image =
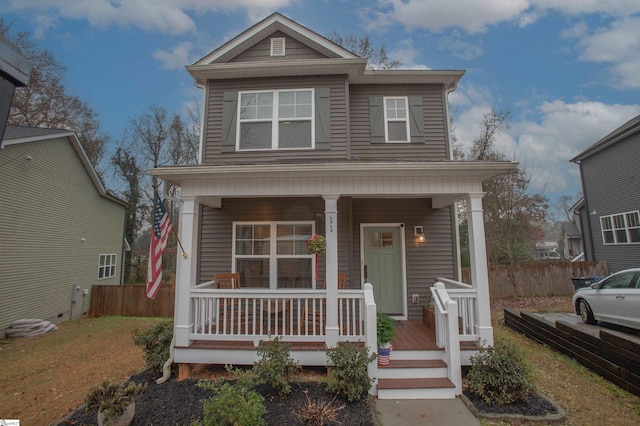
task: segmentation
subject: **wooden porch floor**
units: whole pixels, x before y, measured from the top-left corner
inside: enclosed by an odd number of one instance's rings
[[[407,320],[403,321],[396,321],[396,333],[392,343],[394,350],[437,350],[435,335],[421,320]],[[255,348],[253,341],[200,341],[193,341],[189,348],[197,349],[242,350],[254,350]],[[292,350],[324,350],[324,342],[320,341],[310,342],[291,342]]]
[[[435,335],[421,320],[405,320],[403,321],[396,321],[396,332],[392,342],[393,350],[437,350]]]

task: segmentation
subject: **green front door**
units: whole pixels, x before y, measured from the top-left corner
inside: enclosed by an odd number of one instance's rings
[[[401,226],[364,226],[363,231],[363,245],[364,272],[365,282],[372,283],[377,310],[394,315],[403,315],[403,275]]]

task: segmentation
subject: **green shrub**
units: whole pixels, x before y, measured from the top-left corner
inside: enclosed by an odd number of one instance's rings
[[[170,351],[170,346],[173,335],[173,320],[165,320],[150,328],[142,331],[138,329],[132,331],[132,335],[134,344],[142,348],[144,352],[145,363],[152,374],[158,374],[162,373],[162,369],[165,362],[169,359]]]
[[[234,384],[230,384],[225,379],[221,378],[214,381],[204,380],[200,381],[197,386],[203,389],[212,390],[216,393],[214,396],[206,400],[202,401],[204,413],[204,426],[212,426],[267,425],[263,417],[267,412],[264,402],[264,398],[256,392],[239,381]]]
[[[99,409],[107,416],[118,416],[122,415],[130,403],[134,401],[139,394],[146,390],[146,384],[137,384],[133,382],[126,384],[116,384],[105,381],[101,385],[91,388],[85,399],[85,406],[87,411],[95,409]]]
[[[253,369],[260,383],[269,383],[281,396],[291,393],[291,387],[289,382],[294,379],[300,370],[300,367],[290,354],[290,345],[282,341],[278,336],[269,341],[261,343],[257,351],[258,360],[254,364]]]
[[[361,398],[366,395],[371,385],[373,380],[368,374],[367,368],[368,364],[376,359],[376,354],[369,354],[367,349],[354,342],[339,342],[335,348],[326,349],[326,353],[328,360],[328,364],[331,368],[327,388],[328,391],[340,396],[347,398],[350,402]]]
[[[489,404],[503,405],[518,402],[526,402],[530,396],[536,389],[533,380],[533,369],[527,362],[523,350],[518,347],[515,342],[509,339],[497,339],[493,346],[480,349],[478,354],[471,357],[471,365],[467,378],[469,391]]]

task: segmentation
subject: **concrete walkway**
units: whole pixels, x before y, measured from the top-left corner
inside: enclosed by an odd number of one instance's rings
[[[481,424],[469,410],[459,397],[454,399],[430,400],[382,400],[376,399],[376,408],[379,413],[379,418],[383,426],[424,426],[428,425],[465,426],[473,426]]]

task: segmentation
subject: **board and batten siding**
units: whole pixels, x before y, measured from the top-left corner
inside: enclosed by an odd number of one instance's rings
[[[443,160],[448,159],[449,152],[443,100],[443,85],[349,85],[349,98],[351,149],[352,158],[362,160],[387,160],[391,158],[398,160]],[[425,131],[425,143],[371,143],[369,100],[371,96],[417,96],[421,96],[422,100],[423,120]]]
[[[251,62],[258,61],[299,60],[322,59],[326,59],[326,56],[280,31],[278,31],[260,41],[227,62]],[[285,56],[271,56],[271,38],[285,38]]]
[[[419,320],[422,316],[422,306],[426,305],[430,298],[429,288],[438,276],[455,277],[452,228],[450,208],[431,209],[429,199],[360,199],[343,196],[338,201],[338,271],[348,274],[349,288],[361,288],[360,263],[360,223],[404,223],[405,236],[409,318]],[[212,281],[214,274],[232,271],[232,227],[234,221],[311,221],[316,223],[316,233],[325,235],[324,200],[319,198],[285,198],[223,199],[221,209],[202,207],[200,240],[199,283]],[[413,233],[413,226],[424,226],[427,237],[427,243],[418,243]],[[325,256],[319,256],[319,286],[325,274]],[[410,296],[417,293],[420,298],[420,304],[411,304]]]
[[[347,155],[347,111],[344,76],[303,76],[299,77],[242,79],[234,80],[221,80],[209,81],[206,114],[204,161],[204,165],[230,164],[237,163],[251,163],[255,164],[285,160],[290,161],[345,160]],[[225,92],[298,89],[328,87],[330,91],[331,140],[331,148],[327,150],[313,149],[285,150],[272,150],[221,152],[222,145],[223,98]]]
[[[119,284],[123,238],[124,206],[100,196],[67,137],[5,146],[0,152],[0,162],[3,166],[0,175],[0,284],[0,333],[4,334],[11,321],[28,318],[37,318],[56,322],[78,317],[89,309],[90,293],[84,297],[81,290],[90,288],[95,284]],[[116,277],[98,280],[99,254],[117,254]],[[72,307],[72,290],[75,285],[81,286],[75,303]]]
[[[640,266],[640,244],[626,244],[604,245],[601,230],[600,217],[605,216],[640,210],[640,131],[581,161],[585,195],[588,205],[589,213],[596,211],[595,215],[589,214],[587,218],[590,222],[595,252],[595,260],[602,261],[607,261],[610,273],[625,269]]]

